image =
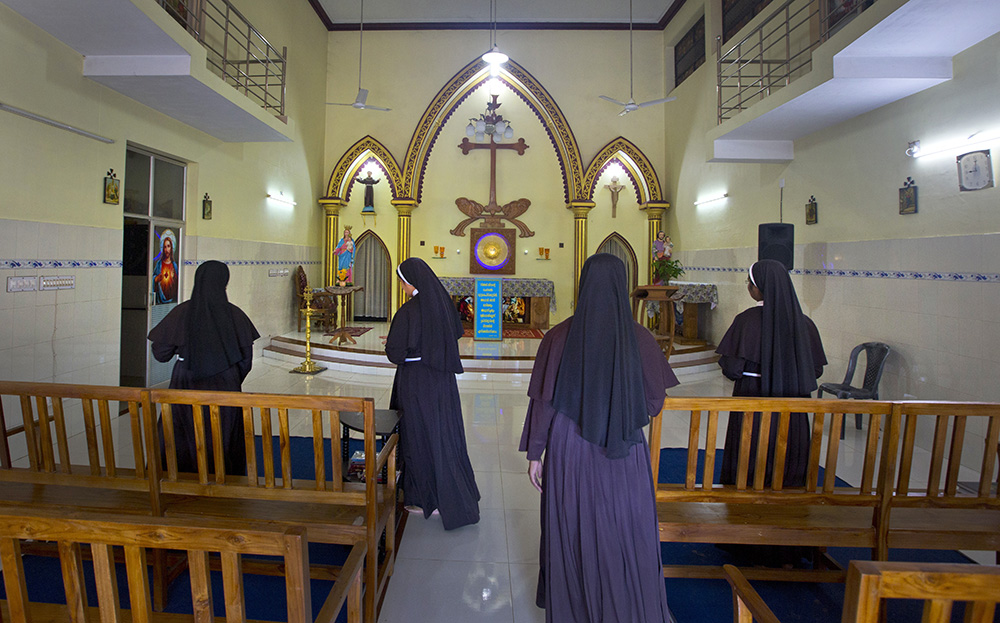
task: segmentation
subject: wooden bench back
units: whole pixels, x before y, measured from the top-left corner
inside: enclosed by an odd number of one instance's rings
[[[163,420],[163,441],[167,460],[166,471],[160,475],[160,488],[163,493],[344,504],[362,506],[366,504],[366,492],[374,496],[381,467],[389,461],[398,440],[394,434],[377,456],[375,449],[374,401],[370,398],[179,390],[149,390],[154,412],[159,412]],[[340,412],[361,412],[364,416],[364,449],[366,457],[376,457],[376,461],[365,461],[365,485],[344,484],[342,476]],[[242,411],[248,476],[225,474],[221,434],[221,407],[235,407]],[[198,472],[196,479],[178,473],[176,464],[173,413],[176,405],[190,405],[195,420]],[[291,429],[297,423],[297,434],[312,438],[312,464],[309,478],[292,479]],[[208,448],[204,433],[206,413],[212,436],[214,463],[210,472]],[[150,442],[149,452],[159,456],[159,431],[155,430]],[[259,434],[263,448],[263,464],[258,466],[255,438]],[[327,479],[324,449],[329,449],[333,478]],[[279,440],[279,462],[274,461],[274,436]]]
[[[954,601],[967,602],[965,613],[966,623],[993,623],[996,604],[1000,599],[1000,567],[987,567],[970,564],[910,563],[852,561],[848,570],[842,623],[880,623],[884,618],[881,611],[882,600],[898,598],[924,601],[923,623],[946,623],[951,620],[951,612]],[[724,570],[733,594],[733,623],[781,623],[741,572],[731,565],[725,565]]]
[[[813,497],[818,502],[836,496],[836,503],[877,504],[878,476],[887,466],[879,464],[879,425],[891,413],[892,403],[876,401],[852,401],[807,399],[666,397],[660,417],[653,418],[649,439],[654,476],[659,473],[660,437],[664,419],[686,420],[688,429],[686,477],[684,483],[659,483],[657,500],[666,501],[679,496],[691,501],[712,501],[717,495],[730,502],[739,502],[741,497],[752,503],[787,503],[788,495],[783,479],[790,413],[811,413],[812,423],[806,486],[794,492]],[[713,483],[716,451],[724,447],[724,437],[720,434],[719,417],[748,408],[748,404],[761,411],[774,414],[778,417],[762,418],[756,441],[758,449],[753,479],[749,480],[753,418],[745,417],[742,421],[736,484],[724,486]],[[869,428],[866,437],[861,481],[857,487],[837,487],[836,482],[840,437],[845,414],[868,413]],[[770,426],[778,426],[775,446],[772,482],[765,484],[765,465],[770,449]],[[697,468],[699,450],[705,456],[700,478]]]
[[[260,525],[245,525],[237,529],[208,523],[181,522],[162,518],[123,518],[109,514],[78,514],[0,506],[0,554],[9,610],[13,623],[25,623],[33,619],[30,612],[35,605],[28,602],[28,586],[21,555],[21,540],[57,541],[67,604],[53,607],[63,611],[60,620],[82,623],[98,619],[89,611],[84,583],[84,546],[89,546],[97,587],[99,621],[123,621],[119,597],[114,547],[123,547],[132,622],[154,621],[147,566],[147,551],[168,549],[187,550],[195,621],[214,621],[213,598],[209,568],[209,555],[216,552],[221,558],[226,621],[245,621],[246,617],[241,558],[245,554],[282,557],[286,589],[288,623],[313,623],[308,547],[304,528],[279,529]],[[334,621],[346,598],[351,598],[352,621],[359,621],[360,595],[360,578],[365,546],[359,543],[353,550],[323,610],[328,616],[317,620]],[[39,580],[51,583],[51,577]]]
[[[971,564],[909,563],[852,561],[848,573],[842,623],[878,623],[883,620],[880,610],[884,599],[915,599],[924,601],[923,623],[948,623],[954,602],[966,602],[965,623],[992,623],[997,602],[1000,602],[1000,568]]]
[[[149,490],[146,468],[143,420],[149,407],[145,390],[133,388],[0,381],[0,469],[0,480],[135,490]],[[12,446],[22,439],[28,465],[15,468],[11,459]],[[128,411],[119,417],[120,410]]]
[[[901,402],[895,404],[892,419],[894,458],[898,463],[894,482],[890,484],[894,506],[929,506],[938,507],[943,504],[973,508],[990,508],[1000,510],[1000,499],[996,488],[1000,450],[1000,404],[993,403],[923,402]],[[963,454],[971,473],[979,472],[974,491],[959,486]],[[917,446],[918,429],[933,433],[929,458],[922,456]],[[917,467],[926,462],[926,468]]]

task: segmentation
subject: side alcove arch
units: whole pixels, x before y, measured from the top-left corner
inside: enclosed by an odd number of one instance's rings
[[[638,271],[638,260],[634,249],[624,236],[616,232],[611,232],[600,244],[597,248],[597,253],[608,253],[617,257],[622,260],[626,268],[628,291],[630,293],[637,287]]]
[[[341,157],[334,168],[329,179],[326,191],[326,199],[339,199],[345,203],[349,200],[354,181],[364,166],[370,162],[374,162],[385,174],[393,198],[399,197],[402,186],[402,175],[399,165],[385,146],[376,139],[369,135],[358,141],[347,150]]]
[[[592,160],[586,171],[583,182],[583,198],[593,201],[597,184],[602,172],[613,163],[619,163],[633,183],[638,204],[642,206],[650,202],[662,202],[661,188],[653,165],[643,152],[633,143],[623,137],[618,137],[603,147]]]
[[[424,174],[431,152],[442,129],[458,107],[477,89],[481,87],[491,78],[489,67],[480,59],[476,59],[453,76],[438,92],[426,109],[412,135],[403,163],[401,196],[420,202]],[[498,78],[518,96],[538,118],[554,147],[563,178],[564,196],[567,203],[577,200],[583,188],[583,165],[576,139],[564,115],[546,89],[526,70],[514,61],[510,59],[501,69]]]

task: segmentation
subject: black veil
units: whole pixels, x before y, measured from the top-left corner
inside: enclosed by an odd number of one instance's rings
[[[817,388],[815,365],[811,335],[786,267],[781,262],[774,260],[760,260],[750,267],[750,278],[763,295],[761,338],[761,391],[763,396],[778,397],[792,397],[807,396]]]
[[[456,333],[461,325],[456,319],[457,311],[451,297],[430,267],[421,258],[408,258],[398,265],[397,272],[404,281],[416,288],[415,298],[419,303],[421,321],[419,350],[422,363],[436,369],[458,373],[463,372],[457,341],[462,333]]]

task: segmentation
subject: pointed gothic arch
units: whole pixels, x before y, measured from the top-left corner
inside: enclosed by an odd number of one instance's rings
[[[359,173],[366,164],[373,162],[382,170],[389,185],[392,198],[399,197],[402,184],[402,175],[398,164],[389,151],[376,139],[369,135],[361,139],[349,148],[341,157],[332,171],[326,190],[326,199],[339,199],[346,203],[349,199],[353,184]]]
[[[638,204],[642,207],[645,203],[662,201],[661,188],[654,168],[649,160],[637,146],[623,137],[618,137],[603,147],[594,158],[588,167],[583,180],[583,198],[592,200],[596,192],[596,184],[602,172],[613,163],[620,164],[633,183]]]
[[[632,246],[622,235],[615,231],[609,234],[598,246],[596,252],[599,253],[609,253],[617,257],[622,260],[626,268],[628,291],[630,293],[635,290],[638,284],[638,262],[636,254]]]
[[[368,229],[357,238],[354,277],[355,284],[363,286],[364,290],[354,293],[353,298],[353,316],[384,320],[391,318],[392,264],[388,248],[380,237],[373,230]]]
[[[400,196],[420,201],[424,173],[433,147],[439,134],[448,120],[462,102],[491,78],[487,64],[478,57],[452,77],[438,92],[425,111],[411,138],[403,164],[402,191]],[[532,75],[512,59],[501,68],[499,79],[516,94],[538,118],[554,146],[563,177],[565,199],[568,203],[579,198],[583,189],[583,165],[575,137],[566,119],[552,97]]]

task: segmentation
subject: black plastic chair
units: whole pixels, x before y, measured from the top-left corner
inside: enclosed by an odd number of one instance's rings
[[[822,398],[824,391],[833,395],[840,399],[878,400],[878,389],[887,357],[891,348],[886,344],[878,342],[867,342],[857,346],[852,350],[843,383],[822,383],[818,389],[818,397]],[[859,355],[863,349],[866,355],[866,365],[863,386],[859,388],[851,385],[854,375]],[[861,429],[861,414],[855,414],[856,429]],[[843,427],[841,433],[841,438],[845,437]]]

